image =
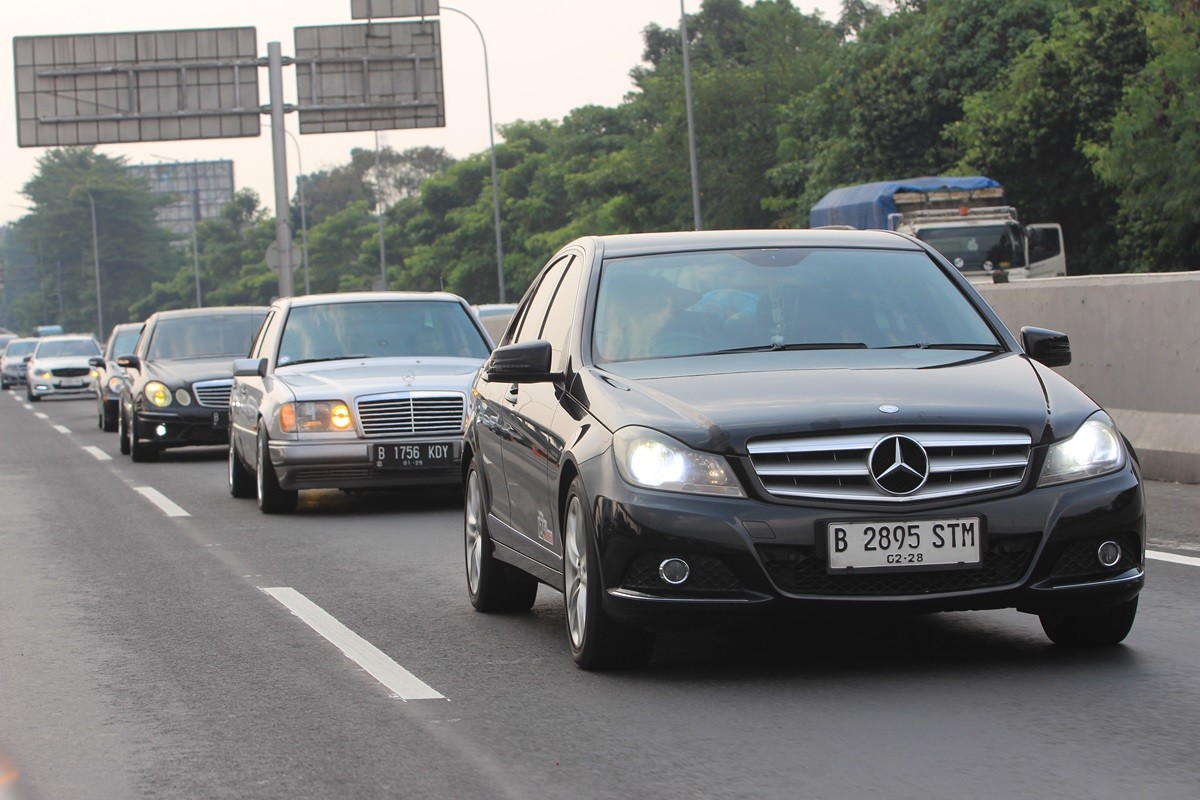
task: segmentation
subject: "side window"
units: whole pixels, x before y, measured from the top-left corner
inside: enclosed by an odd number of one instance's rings
[[[278,311],[273,309],[269,313],[259,331],[258,335],[251,352],[251,357],[258,358],[269,357],[270,353],[266,352],[269,348],[269,344],[275,337],[275,333],[279,323],[280,315]]]
[[[546,317],[539,338],[549,341],[553,349],[552,366],[562,367],[562,357],[575,321],[575,310],[582,269],[578,258],[572,257],[550,303]]]
[[[512,340],[515,343],[534,341],[540,338],[547,311],[567,266],[572,262],[574,256],[564,256],[552,264],[543,273],[542,278],[526,306],[522,320]]]

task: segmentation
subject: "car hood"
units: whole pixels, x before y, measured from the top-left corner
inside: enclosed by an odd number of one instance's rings
[[[232,366],[234,358],[229,355],[210,359],[192,359],[143,361],[143,369],[148,379],[153,378],[169,385],[180,386],[209,380],[232,379]]]
[[[59,357],[39,358],[32,362],[37,368],[48,369],[55,369],[68,367],[85,368],[91,369],[88,356],[61,356]]]
[[[275,377],[298,395],[311,395],[314,390],[335,390],[357,396],[378,392],[443,389],[467,391],[482,362],[478,359],[454,358],[370,358],[362,359],[318,362],[291,367],[286,365],[276,368]]]
[[[1018,353],[990,354],[938,351],[830,351],[798,353],[765,353],[733,357],[723,366],[719,357],[703,357],[704,374],[696,371],[700,358],[665,359],[617,365],[589,371],[596,394],[604,398],[593,408],[603,423],[612,428],[638,423],[666,432],[698,449],[745,454],[747,441],[764,436],[799,435],[880,428],[927,427],[1007,428],[1027,431],[1035,442],[1058,438],[1075,427],[1098,408],[1088,397],[1056,374]]]

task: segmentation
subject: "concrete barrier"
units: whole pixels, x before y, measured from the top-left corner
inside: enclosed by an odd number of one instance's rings
[[[1200,272],[1048,278],[975,286],[1015,334],[1026,324],[1062,331],[1070,336],[1073,364],[1058,370],[1107,409],[1138,452],[1146,478],[1200,485],[1200,323]]]

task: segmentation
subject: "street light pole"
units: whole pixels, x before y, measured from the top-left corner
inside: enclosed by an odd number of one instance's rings
[[[464,17],[474,26],[480,37],[483,50],[488,121],[493,209],[499,302],[506,302],[503,260],[503,252],[501,230],[500,205],[494,137],[494,128],[490,87],[490,77],[486,41],[483,32],[473,18],[465,12],[445,5],[440,5],[441,10],[454,12]]]
[[[696,149],[689,48],[684,0],[680,0],[681,18],[680,30],[683,61],[685,96],[688,136],[689,157],[691,174],[692,199],[695,230],[701,230],[702,226],[698,170],[698,161]]]
[[[91,191],[87,187],[82,187],[89,200],[91,218],[96,297],[97,311],[98,338],[103,339],[105,334],[103,322],[100,270],[100,263],[98,251],[98,234],[95,204]]]

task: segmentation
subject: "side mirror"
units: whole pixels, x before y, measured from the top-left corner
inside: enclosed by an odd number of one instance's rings
[[[22,361],[27,365],[32,361],[32,355],[28,355],[23,357]]]
[[[236,377],[265,377],[267,373],[267,359],[263,358],[243,358],[241,359],[235,359],[233,363],[233,375]]]
[[[549,342],[542,340],[508,345],[495,349],[484,366],[484,374],[487,381],[517,383],[527,383],[550,382],[561,376],[550,371],[552,356],[552,348]]]
[[[1021,335],[1022,343],[1027,354],[1035,360],[1049,367],[1068,366],[1072,359],[1069,337],[1063,333],[1046,329],[1026,326],[1021,328]]]
[[[103,357],[98,356],[94,356],[89,358],[88,362],[90,366],[97,368],[105,368],[105,362]]]
[[[118,357],[117,362],[118,365],[123,368],[128,369],[141,370],[141,365],[140,358],[134,355],[123,355]]]

